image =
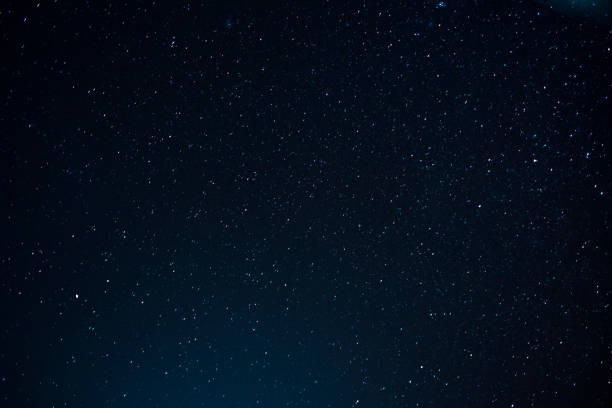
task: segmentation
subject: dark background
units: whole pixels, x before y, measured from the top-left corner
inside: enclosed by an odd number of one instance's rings
[[[5,1],[0,8],[0,172],[2,246],[0,256],[0,407],[610,407],[612,349],[610,315],[611,90],[611,31],[608,2],[594,2],[596,8],[573,8],[571,2],[403,1],[214,2],[158,1]]]

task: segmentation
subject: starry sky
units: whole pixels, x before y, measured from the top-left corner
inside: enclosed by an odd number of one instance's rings
[[[0,407],[320,408],[463,407],[605,407],[612,401],[611,255],[612,165],[610,161],[612,26],[609,1],[283,1],[18,1],[0,4],[0,192],[2,244],[0,248]]]

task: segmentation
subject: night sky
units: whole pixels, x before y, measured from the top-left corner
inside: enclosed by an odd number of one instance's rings
[[[4,0],[0,6],[0,231],[0,407],[153,407],[174,408],[609,407],[612,400],[612,214],[612,77],[612,9],[610,1],[346,1],[122,1]]]

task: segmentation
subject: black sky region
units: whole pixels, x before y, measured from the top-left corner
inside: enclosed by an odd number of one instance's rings
[[[0,251],[0,407],[336,408],[447,407],[610,407],[612,374],[611,273],[611,32],[610,1],[251,1],[101,1],[18,0],[0,4],[0,192],[2,245]]]

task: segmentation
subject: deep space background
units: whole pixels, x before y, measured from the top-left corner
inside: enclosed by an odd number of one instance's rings
[[[611,270],[611,26],[609,1],[252,1],[21,1],[0,4],[0,231],[0,407],[347,407],[610,407],[612,385]]]

